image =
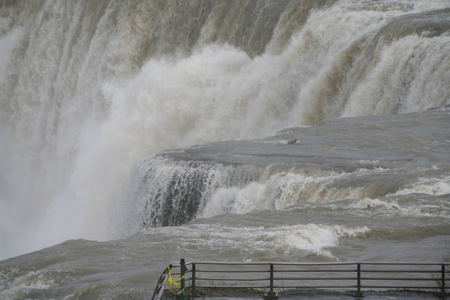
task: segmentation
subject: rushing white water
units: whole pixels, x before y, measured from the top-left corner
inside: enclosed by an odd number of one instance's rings
[[[187,148],[164,151],[137,164],[126,184],[121,202],[116,208],[113,224],[115,233],[123,237],[152,226],[182,225],[196,217],[207,218],[225,214],[235,214],[242,215],[261,210],[273,210],[282,211],[305,203],[330,204],[348,199],[360,200],[369,206],[386,203],[378,198],[389,196],[406,197],[410,194],[428,194],[437,198],[448,196],[448,149],[442,146],[448,143],[448,110],[432,112],[372,117],[361,117],[331,121],[311,127],[291,128],[265,139],[218,142]],[[388,207],[407,213],[410,209],[403,209],[395,203],[387,202]],[[444,204],[439,215],[444,217],[448,212]],[[428,207],[440,207],[430,202]]]
[[[114,204],[133,165],[141,159],[164,149],[223,140],[263,138],[283,128],[315,124],[330,119],[365,115],[417,112],[450,104],[450,59],[449,6],[446,1],[412,1],[401,3],[394,1],[285,1],[275,2],[253,1],[242,3],[222,1],[174,2],[161,4],[156,1],[84,1],[76,2],[54,1],[18,1],[11,4],[2,3],[0,9],[0,237],[1,243],[0,258],[10,257],[72,238],[106,240]],[[227,197],[219,194],[239,194],[243,197],[265,188],[253,184],[240,191],[218,190],[202,212],[203,218],[221,213],[211,204]],[[291,180],[307,186],[309,178],[303,175]],[[236,213],[249,212],[249,208],[243,205],[233,207]]]

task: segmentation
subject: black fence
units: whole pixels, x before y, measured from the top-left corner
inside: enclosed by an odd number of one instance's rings
[[[351,262],[337,263],[287,263],[251,262],[247,263],[241,262],[214,262],[201,261],[186,263],[187,270],[183,279],[192,296],[198,295],[199,291],[211,289],[238,289],[259,291],[265,293],[264,299],[277,299],[277,293],[287,290],[305,290],[309,289],[338,290],[353,291],[356,298],[362,296],[364,291],[420,291],[433,292],[446,297],[449,284],[450,263],[395,263],[374,262],[358,263]],[[180,276],[180,266],[174,266],[173,271],[174,276]]]

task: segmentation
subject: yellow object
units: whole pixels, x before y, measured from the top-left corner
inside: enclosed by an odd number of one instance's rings
[[[178,292],[174,292],[173,290],[169,288],[170,285],[174,285],[179,287],[182,285],[178,282],[185,277],[183,276],[173,275],[171,274],[171,270],[169,267],[169,277],[166,284],[166,288],[172,292],[174,294],[178,294],[182,293],[184,289]],[[178,280],[174,280],[173,277],[180,277],[180,279]]]

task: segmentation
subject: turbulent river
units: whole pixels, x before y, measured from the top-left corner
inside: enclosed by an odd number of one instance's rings
[[[355,1],[287,1],[0,1],[0,299],[97,299],[114,288],[152,291],[163,268],[180,260],[330,262],[340,261],[441,262],[450,258],[450,4],[446,1]]]

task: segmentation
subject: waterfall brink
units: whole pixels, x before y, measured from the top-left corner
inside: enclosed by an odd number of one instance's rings
[[[163,150],[223,140],[259,139],[285,128],[310,125],[337,118],[419,112],[449,104],[450,27],[448,16],[450,8],[445,1],[403,3],[388,0],[376,3],[347,0],[339,1],[224,1],[84,1],[74,2],[37,0],[31,1],[2,1],[0,5],[0,223],[0,237],[8,246],[0,253],[0,257],[21,253],[72,238],[106,239],[114,204],[134,163]],[[165,224],[166,221],[149,218],[147,225]],[[201,191],[208,186],[195,183]],[[182,200],[182,193],[170,196]],[[196,187],[188,193],[198,193]]]
[[[158,156],[145,159],[135,167],[127,181],[122,197],[122,203],[114,216],[113,231],[115,235],[121,236],[136,232],[144,228],[160,226],[172,226],[185,224],[195,218],[199,211],[203,209],[215,192],[220,189],[243,187],[249,183],[256,181],[259,177],[260,168],[249,165],[240,166],[219,164],[206,161],[178,161]]]
[[[311,127],[288,128],[264,139],[216,142],[194,147],[163,151],[137,163],[126,183],[123,194],[114,214],[114,233],[121,237],[150,227],[183,225],[197,218],[208,218],[220,215],[251,213],[257,211],[283,210],[306,205],[324,205],[347,200],[376,201],[381,198],[401,194],[406,189],[413,193],[424,191],[424,180],[432,185],[433,194],[445,194],[448,189],[447,160],[448,152],[441,145],[447,144],[449,108],[445,107],[427,112],[396,115],[346,118],[327,122]],[[410,189],[412,181],[418,189]]]

